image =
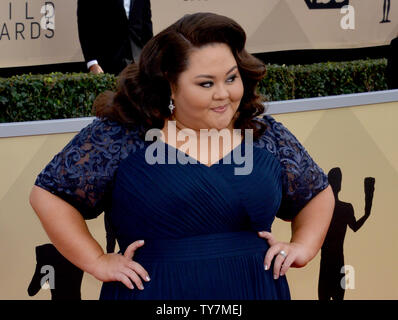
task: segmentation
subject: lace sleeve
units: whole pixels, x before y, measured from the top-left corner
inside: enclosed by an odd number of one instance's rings
[[[91,219],[96,217],[103,212],[108,199],[115,172],[121,160],[127,157],[128,153],[139,145],[139,139],[132,139],[133,134],[123,127],[116,123],[105,120],[96,119],[90,124],[81,130],[52,160],[37,177],[34,184],[56,195],[72,205],[80,212],[85,219]]]
[[[272,140],[274,144],[272,148],[275,154],[279,159],[282,169],[282,201],[277,215],[280,219],[291,221],[310,200],[329,185],[327,176],[319,166],[315,162],[308,153],[303,146],[291,132],[279,122],[269,116],[265,116],[263,120],[267,122],[268,127],[266,133],[268,141]]]

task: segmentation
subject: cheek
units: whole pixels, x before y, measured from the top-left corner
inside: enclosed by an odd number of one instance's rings
[[[206,109],[211,105],[212,101],[212,93],[209,91],[203,90],[203,88],[197,87],[191,87],[190,90],[187,90],[185,95],[184,96],[185,103],[192,111],[196,112],[200,112],[201,110]]]
[[[244,87],[242,81],[238,81],[240,82],[236,83],[236,86],[233,87],[231,91],[231,98],[232,100],[237,102],[241,100],[243,96],[244,92]]]
[[[175,102],[180,105],[180,110],[185,114],[196,115],[200,116],[199,114],[207,110],[211,104],[212,100],[210,94],[199,88],[192,87],[185,90],[183,95],[178,96]]]

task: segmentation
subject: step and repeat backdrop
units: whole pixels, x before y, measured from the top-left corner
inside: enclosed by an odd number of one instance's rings
[[[294,133],[325,172],[338,195],[338,199],[330,233],[329,249],[320,254],[305,267],[300,269],[290,269],[287,274],[293,299],[318,299],[318,286],[322,295],[334,294],[329,288],[340,288],[346,300],[355,299],[398,299],[397,255],[398,241],[396,228],[398,224],[397,205],[398,183],[398,150],[396,142],[396,120],[398,116],[398,101],[362,106],[356,106],[334,109],[278,114],[273,115]],[[37,175],[52,158],[76,133],[63,133],[18,137],[0,138],[1,165],[0,170],[0,255],[2,259],[0,266],[0,299],[51,299],[50,290],[40,290],[35,297],[28,296],[27,289],[36,268],[35,247],[50,242],[39,221],[29,204],[29,194]],[[101,283],[85,272],[81,289],[82,299],[98,299]],[[105,236],[103,214],[96,219],[87,221],[90,231],[105,249]],[[278,239],[286,241],[290,240],[290,224],[277,218],[271,230]],[[370,214],[365,216],[365,202],[371,205]],[[320,273],[321,266],[326,264],[326,273]]]
[[[385,45],[398,35],[398,3],[388,0],[166,0],[152,0],[152,19],[155,34],[185,14],[201,11],[214,12],[228,16],[236,20],[244,27],[248,36],[247,49],[252,53],[288,50],[310,49],[355,48]],[[77,0],[54,0],[50,1],[38,0],[0,0],[0,68],[84,61],[78,38],[76,12]]]

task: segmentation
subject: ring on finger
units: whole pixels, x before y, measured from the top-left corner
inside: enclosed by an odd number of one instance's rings
[[[281,250],[281,252],[280,250],[278,254],[282,255],[285,259],[287,255],[285,251],[283,250]]]

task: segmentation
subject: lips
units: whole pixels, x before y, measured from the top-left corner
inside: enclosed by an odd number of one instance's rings
[[[225,106],[221,106],[214,108],[210,109],[216,112],[221,113],[225,111],[227,109],[228,105],[223,105]]]

